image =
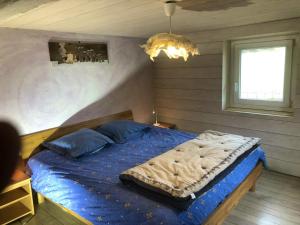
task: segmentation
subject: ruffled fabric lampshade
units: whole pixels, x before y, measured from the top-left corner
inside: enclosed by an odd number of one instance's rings
[[[145,45],[140,45],[150,57],[151,60],[154,61],[154,58],[158,56],[161,51],[165,52],[167,56],[171,59],[177,59],[181,57],[186,61],[190,55],[194,56],[195,55],[199,55],[199,51],[196,45],[192,43],[189,39],[181,35],[175,34],[172,33],[172,24],[171,19],[172,15],[174,15],[176,7],[176,1],[175,0],[171,1],[166,1],[164,5],[165,14],[169,17],[170,27],[169,33],[159,33],[154,35],[149,38]]]
[[[158,56],[162,50],[163,51],[167,54],[169,58],[179,59],[177,58],[182,57],[186,62],[190,53],[193,57],[195,55],[199,55],[199,53],[198,49],[195,44],[194,44],[189,40],[183,36],[170,33],[160,33],[150,37],[147,42],[147,43],[141,46],[145,49],[145,52],[149,55],[151,60],[154,61],[154,58]]]

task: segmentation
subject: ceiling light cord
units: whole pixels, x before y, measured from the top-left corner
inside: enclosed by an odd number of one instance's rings
[[[169,33],[172,34],[172,16],[169,16]]]
[[[169,34],[172,34],[172,17],[174,14],[176,10],[176,1],[172,0],[168,1],[165,1],[164,8],[165,13],[168,18],[169,16]]]

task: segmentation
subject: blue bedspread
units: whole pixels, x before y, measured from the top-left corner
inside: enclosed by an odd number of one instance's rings
[[[199,196],[187,210],[182,212],[175,208],[156,201],[146,197],[143,194],[132,191],[122,184],[119,179],[119,175],[122,171],[141,163],[186,141],[195,137],[195,134],[174,130],[155,128],[153,127],[140,138],[131,140],[124,144],[114,144],[92,155],[76,159],[67,158],[51,151],[45,150],[37,154],[28,161],[28,165],[32,172],[32,185],[34,190],[41,193],[53,201],[60,204],[73,211],[97,225],[103,224],[118,225],[174,225],[185,224],[198,225],[203,223],[207,217],[225,198],[229,194],[240,184],[257,164],[258,160],[265,160],[264,154],[260,147],[255,150],[248,156],[244,160],[239,163],[235,170],[228,174],[218,183],[214,185],[211,189]]]

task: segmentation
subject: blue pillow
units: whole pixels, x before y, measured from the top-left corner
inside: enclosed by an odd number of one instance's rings
[[[128,140],[139,136],[143,133],[143,131],[150,127],[148,125],[128,120],[118,120],[120,121],[115,121],[108,123],[96,128],[95,130],[109,137],[117,143],[124,143]]]
[[[75,158],[88,154],[94,153],[105,147],[108,143],[114,143],[110,138],[103,135],[93,130],[84,128],[80,130],[64,136],[55,140],[48,142],[43,143],[43,146],[51,150],[56,151],[61,154],[68,155]]]

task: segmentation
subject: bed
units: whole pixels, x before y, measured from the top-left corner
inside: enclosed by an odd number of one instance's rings
[[[183,210],[156,196],[153,196],[145,190],[137,190],[135,186],[123,185],[119,179],[119,174],[129,168],[145,161],[195,137],[197,134],[174,130],[152,127],[140,137],[130,140],[123,144],[114,144],[95,154],[75,160],[64,157],[55,152],[37,148],[45,140],[53,139],[83,127],[94,127],[102,123],[117,119],[132,119],[131,111],[118,114],[59,129],[49,130],[23,137],[24,147],[23,155],[26,159],[32,152],[39,151],[27,161],[32,174],[32,188],[42,196],[55,203],[80,218],[87,224],[99,224],[150,225],[157,224],[172,225],[187,224],[196,225],[221,224],[229,212],[249,189],[254,189],[255,183],[262,170],[262,164],[265,160],[264,152],[259,146],[239,159],[235,164],[207,186],[201,195]]]

